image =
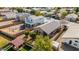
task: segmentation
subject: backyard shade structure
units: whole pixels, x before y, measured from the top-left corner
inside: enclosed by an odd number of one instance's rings
[[[14,45],[14,47],[19,48],[24,42],[23,38],[24,36],[25,35],[20,35],[22,36],[19,36],[15,39],[10,42],[10,43]]]
[[[40,25],[34,28],[36,29],[37,27],[37,31],[39,28],[39,32],[41,29],[43,31],[48,35],[49,35],[56,30],[61,27],[61,25],[59,21],[60,20],[52,20],[44,24]]]
[[[74,22],[74,20],[75,22],[78,17],[78,15],[77,15],[73,13],[68,15],[65,17],[66,20]]]

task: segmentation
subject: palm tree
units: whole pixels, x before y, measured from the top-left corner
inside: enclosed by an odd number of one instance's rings
[[[36,39],[34,43],[33,49],[31,50],[36,51],[52,51],[53,50],[52,47],[51,42],[48,36],[43,37],[42,35],[37,35]]]

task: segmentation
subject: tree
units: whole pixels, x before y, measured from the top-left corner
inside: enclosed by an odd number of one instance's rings
[[[79,7],[78,7],[74,8],[74,9],[76,13],[79,12]]]
[[[34,43],[33,49],[31,50],[36,51],[52,51],[53,49],[52,50],[52,45],[50,40],[48,36],[44,37],[41,35],[37,35],[36,39]]]
[[[30,14],[36,15],[35,14],[35,10],[31,10]]]
[[[61,14],[62,19],[63,18],[67,15],[68,15],[68,12],[67,11],[63,11]]]
[[[29,34],[31,38],[32,36],[32,39],[36,39],[36,33],[35,32],[30,32]]]
[[[29,32],[30,31],[25,31],[24,33],[26,38],[28,38]]]
[[[43,12],[42,14],[39,10],[35,12],[35,15],[38,16],[44,16]]]
[[[21,13],[24,12],[26,12],[21,8],[16,8],[17,11]]]

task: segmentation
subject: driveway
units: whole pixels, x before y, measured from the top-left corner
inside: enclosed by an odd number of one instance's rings
[[[63,45],[63,50],[66,51],[79,51],[79,49],[72,47],[66,44]]]

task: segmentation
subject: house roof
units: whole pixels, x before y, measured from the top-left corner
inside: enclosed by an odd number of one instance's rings
[[[77,18],[79,16],[73,13],[68,15],[67,14],[66,18]]]
[[[25,23],[33,25],[33,24],[46,22],[46,21],[43,20],[47,19],[42,16],[37,16],[31,15],[33,16],[29,16],[27,20],[27,18],[25,19]]]
[[[23,44],[24,42],[23,37],[25,36],[23,35],[20,36],[10,42],[11,43],[17,48]]]
[[[44,24],[38,26],[35,28],[40,28],[49,35],[49,34],[55,30],[60,27],[60,22],[57,20],[52,20]]]
[[[69,27],[67,31],[66,31],[62,37],[63,39],[67,39],[65,38],[69,39],[67,38],[71,39],[70,38],[72,39],[75,38],[79,38],[79,24],[69,22],[71,23],[68,25]]]
[[[43,18],[43,16],[36,16],[33,15],[29,16],[31,19],[36,20],[40,18]]]

